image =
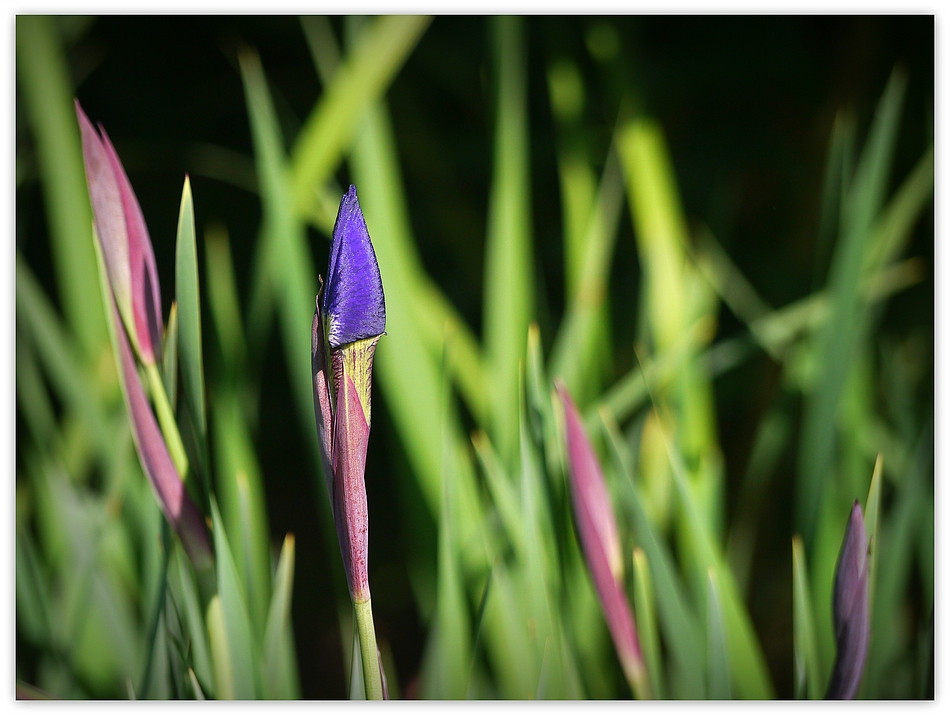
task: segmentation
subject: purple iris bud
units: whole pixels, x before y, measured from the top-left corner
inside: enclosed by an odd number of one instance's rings
[[[836,571],[833,600],[833,617],[836,637],[837,655],[827,693],[825,699],[853,699],[857,693],[863,674],[870,639],[868,580],[868,544],[863,515],[859,502],[855,500],[850,515]]]
[[[578,533],[587,562],[621,665],[630,684],[646,693],[646,671],[636,631],[635,621],[623,585],[623,563],[618,530],[600,464],[583,427],[579,413],[564,384],[557,381],[557,388],[563,405],[571,490]]]
[[[102,249],[109,280],[119,313],[139,356],[144,363],[154,363],[161,360],[162,327],[160,289],[153,249],[140,207],[113,145],[101,125],[97,132],[77,101],[75,105],[81,133],[85,169],[96,229]]]
[[[364,476],[371,419],[371,392],[373,359],[377,342],[385,330],[385,306],[379,268],[357,197],[352,185],[342,200],[333,231],[328,278],[318,294],[312,325],[312,367],[315,413],[322,454],[324,473],[350,592],[355,603],[369,600],[368,563],[368,515]]]
[[[385,331],[385,303],[380,273],[375,254],[358,200],[355,188],[352,184],[342,199],[332,234],[328,274],[324,292],[322,310],[327,342],[331,350],[358,340],[381,336]]]

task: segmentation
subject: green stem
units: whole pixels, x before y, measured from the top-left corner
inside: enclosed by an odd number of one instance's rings
[[[156,364],[150,363],[145,365],[147,378],[156,410],[158,420],[173,462],[182,480],[186,477],[188,469],[188,461],[177,424]]]
[[[371,601],[368,597],[364,602],[354,602],[354,605],[362,659],[363,675],[367,700],[380,700],[384,699],[373,618],[371,606]]]

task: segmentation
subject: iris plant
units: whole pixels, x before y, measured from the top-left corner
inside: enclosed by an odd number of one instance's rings
[[[837,649],[837,655],[832,675],[825,699],[852,699],[856,696],[862,677],[870,639],[868,577],[868,544],[863,515],[859,502],[855,500],[851,511],[836,571],[833,600],[833,616]]]
[[[188,494],[184,482],[188,464],[171,407],[158,370],[161,360],[163,327],[159,284],[153,250],[142,212],[116,152],[104,129],[100,125],[98,133],[77,101],[76,110],[80,128],[88,188],[93,211],[97,252],[103,277],[106,311],[110,313],[116,359],[135,444],[144,471],[152,485],[166,519],[179,535],[190,558],[199,572],[209,569],[213,562],[210,542],[203,515]],[[143,367],[158,419],[152,411],[137,366]]]
[[[557,388],[563,405],[571,490],[578,534],[621,666],[634,694],[642,699],[651,697],[647,672],[640,647],[633,615],[624,589],[623,576],[623,562],[619,535],[600,464],[584,430],[581,418],[567,389],[561,382],[557,382]]]
[[[318,294],[312,324],[312,369],[315,412],[326,482],[351,598],[354,606],[361,647],[363,672],[367,698],[382,699],[384,691],[374,632],[368,576],[368,516],[364,474],[370,427],[372,370],[376,345],[385,328],[385,304],[379,267],[357,196],[352,184],[342,199],[332,234],[328,275]]]

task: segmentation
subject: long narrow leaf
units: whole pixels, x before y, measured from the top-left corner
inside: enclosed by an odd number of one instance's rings
[[[525,340],[534,304],[529,175],[529,147],[526,64],[522,24],[519,17],[492,18],[497,88],[497,107],[492,180],[490,192],[485,256],[484,325],[486,357],[490,378],[487,388],[491,394],[489,431],[505,465],[514,465],[517,452],[518,392],[519,365],[524,360]]]

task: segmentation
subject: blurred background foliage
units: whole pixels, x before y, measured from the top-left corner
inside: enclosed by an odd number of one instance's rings
[[[211,445],[216,467],[249,475],[256,525],[271,536],[270,571],[254,578],[268,587],[284,536],[291,532],[292,616],[301,697],[344,698],[350,690],[351,631],[339,555],[319,474],[305,346],[318,273],[326,266],[329,233],[342,187],[356,182],[381,264],[390,321],[379,349],[367,478],[374,615],[391,696],[536,696],[538,670],[563,670],[565,695],[629,696],[577,559],[546,375],[564,376],[598,439],[628,547],[647,550],[627,559],[637,618],[652,611],[644,570],[658,570],[648,544],[659,535],[698,624],[717,603],[723,610],[734,696],[820,696],[834,656],[830,612],[831,577],[851,500],[877,494],[880,525],[871,640],[863,697],[933,696],[933,149],[934,27],[933,17],[575,17],[390,19],[110,16],[17,21],[16,184],[17,308],[17,678],[61,696],[128,696],[125,674],[164,686],[154,696],[189,694],[148,651],[155,585],[165,585],[160,513],[142,475],[122,413],[86,228],[91,223],[70,98],[110,132],[151,230],[167,317],[175,287],[175,240],[182,180],[190,175],[197,229]],[[572,607],[542,608],[555,643],[504,654],[505,596],[523,579]],[[669,695],[717,695],[716,684],[689,684],[691,644],[662,613],[666,583],[654,574]],[[218,486],[226,526],[237,499]],[[883,477],[870,487],[876,454],[883,454]],[[172,550],[169,583],[184,557]],[[510,522],[523,509],[528,533]],[[158,641],[182,638],[162,628]]]

